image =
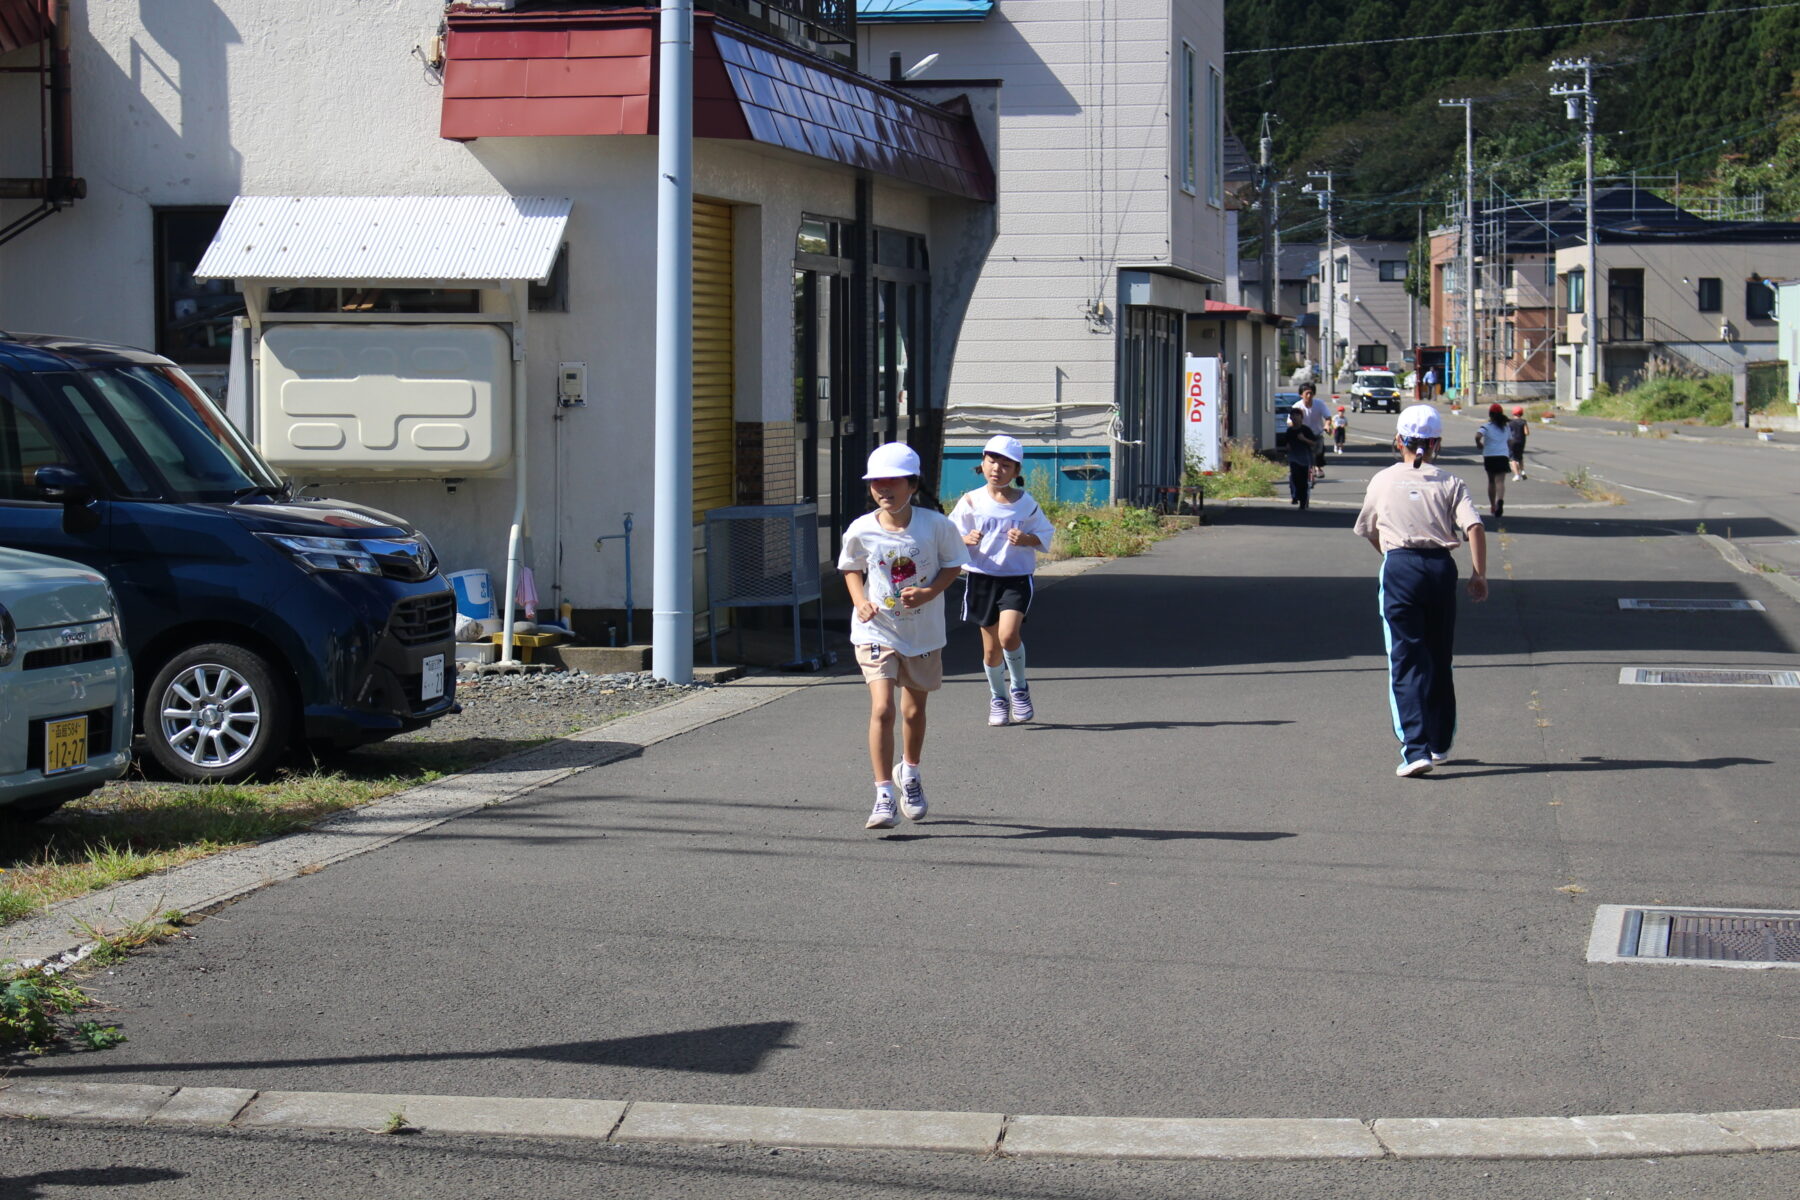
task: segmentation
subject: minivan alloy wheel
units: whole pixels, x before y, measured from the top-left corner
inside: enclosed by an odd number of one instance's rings
[[[149,750],[162,768],[189,781],[235,781],[256,774],[271,765],[288,741],[287,699],[268,664],[258,654],[238,645],[217,643],[192,647],[171,659],[153,680],[147,700],[144,729]]]

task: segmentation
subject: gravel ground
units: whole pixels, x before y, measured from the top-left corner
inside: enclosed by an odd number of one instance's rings
[[[463,712],[438,719],[425,728],[389,740],[389,744],[493,741],[507,743],[558,737],[665,704],[711,684],[677,685],[657,680],[646,671],[598,674],[581,671],[487,674],[464,671],[457,676],[456,695]]]

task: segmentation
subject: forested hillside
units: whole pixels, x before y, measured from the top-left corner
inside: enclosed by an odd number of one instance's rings
[[[1352,235],[1412,237],[1423,205],[1428,225],[1444,216],[1443,203],[1461,192],[1463,110],[1440,108],[1439,98],[1473,97],[1479,193],[1491,181],[1508,195],[1530,195],[1580,180],[1580,122],[1566,119],[1563,104],[1547,95],[1551,84],[1579,78],[1547,70],[1553,58],[1588,55],[1603,67],[1596,80],[1602,172],[1681,177],[1682,187],[1729,194],[1765,193],[1771,217],[1800,217],[1800,106],[1795,93],[1800,57],[1800,2],[1756,5],[1754,0],[1502,0],[1227,0],[1227,101],[1230,120],[1254,158],[1261,114],[1275,112],[1275,159],[1285,179],[1304,179],[1306,170],[1336,170],[1339,229]],[[1316,214],[1295,207],[1297,188],[1287,188],[1282,224],[1288,238],[1316,236]],[[1466,38],[1427,36],[1509,30]]]

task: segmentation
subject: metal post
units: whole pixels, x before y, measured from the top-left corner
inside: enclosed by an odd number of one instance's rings
[[[1593,61],[1586,57],[1576,60],[1555,60],[1550,70],[1560,72],[1581,71],[1582,84],[1552,85],[1549,95],[1565,99],[1567,116],[1572,120],[1579,115],[1584,121],[1584,147],[1585,169],[1584,196],[1586,248],[1584,314],[1585,370],[1578,380],[1573,396],[1577,405],[1595,392],[1603,376],[1598,339],[1599,297],[1594,186],[1594,175],[1596,102],[1593,93]]]
[[[693,597],[692,442],[692,148],[693,0],[668,0],[660,10],[659,42],[658,211],[657,244],[653,621],[652,672],[658,679],[683,684],[692,682],[694,629]]]
[[[1261,226],[1261,268],[1262,280],[1260,304],[1263,310],[1271,314],[1279,314],[1279,264],[1275,207],[1276,178],[1272,157],[1271,114],[1264,113],[1259,143],[1258,183],[1260,192]]]
[[[1322,273],[1322,294],[1325,301],[1322,344],[1323,365],[1327,377],[1324,383],[1324,394],[1329,399],[1336,384],[1335,308],[1336,290],[1334,233],[1334,173],[1328,170],[1321,172],[1307,172],[1310,178],[1324,179],[1326,185],[1322,190],[1314,189],[1309,183],[1304,190],[1314,192],[1325,214],[1326,258]]]
[[[1465,176],[1461,235],[1464,263],[1463,293],[1464,297],[1463,362],[1460,380],[1459,398],[1464,404],[1473,402],[1476,371],[1476,333],[1473,222],[1473,159],[1472,98],[1439,99],[1439,107],[1461,107],[1465,113]]]

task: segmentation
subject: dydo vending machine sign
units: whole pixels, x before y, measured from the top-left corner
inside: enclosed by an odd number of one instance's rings
[[[1186,460],[1202,471],[1215,471],[1221,468],[1221,409],[1223,402],[1221,390],[1221,360],[1215,357],[1190,357],[1185,358],[1183,420],[1183,440]]]

